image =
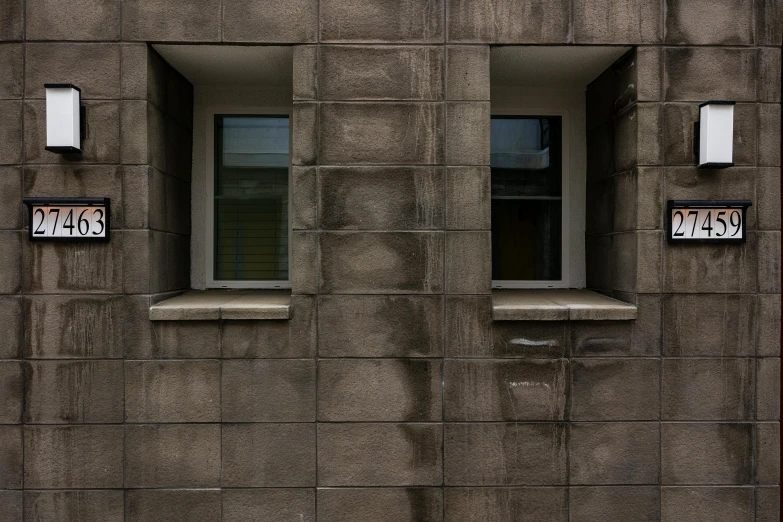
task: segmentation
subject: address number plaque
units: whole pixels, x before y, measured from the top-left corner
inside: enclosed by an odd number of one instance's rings
[[[29,239],[33,241],[71,241],[108,242],[110,238],[110,198],[75,198],[24,198],[23,202],[28,207]]]
[[[748,207],[752,206],[752,202],[748,201],[684,200],[669,200],[667,215],[667,238],[669,243],[744,243],[746,239],[746,212]]]

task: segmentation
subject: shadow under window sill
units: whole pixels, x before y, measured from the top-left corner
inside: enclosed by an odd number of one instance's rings
[[[492,291],[492,317],[494,321],[546,321],[617,320],[635,320],[637,316],[637,309],[635,305],[623,302],[589,290],[567,289],[497,289]]]
[[[217,289],[213,290],[191,290],[184,293],[151,305],[149,311],[150,321],[225,320],[285,320],[290,318],[290,310],[291,294],[290,290],[230,290]]]

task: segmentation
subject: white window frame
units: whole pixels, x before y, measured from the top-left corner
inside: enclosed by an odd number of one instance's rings
[[[561,279],[552,281],[528,280],[492,280],[492,288],[501,289],[531,289],[570,288],[570,246],[571,242],[570,233],[570,199],[571,185],[569,160],[570,156],[570,139],[571,129],[570,115],[568,109],[561,106],[550,107],[493,109],[490,116],[509,116],[534,117],[559,116],[561,120],[562,148],[562,196],[561,203],[562,211],[561,224],[562,228],[561,235],[562,246],[561,267]]]
[[[292,171],[291,158],[293,115],[293,107],[256,107],[217,106],[207,108],[206,115],[206,220],[205,232],[206,236],[206,288],[241,289],[291,289],[292,248]],[[242,281],[220,280],[214,279],[214,222],[215,152],[215,115],[234,115],[259,116],[287,115],[289,119],[289,155],[288,178],[288,280],[262,280]]]

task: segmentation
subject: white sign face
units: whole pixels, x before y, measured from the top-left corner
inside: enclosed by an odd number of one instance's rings
[[[669,240],[691,240],[695,239],[708,240],[722,240],[741,241],[745,239],[745,229],[744,224],[745,208],[671,208]]]
[[[38,238],[44,239],[55,238],[80,240],[91,239],[95,240],[108,238],[108,230],[107,208],[103,206],[45,206],[31,205],[30,238],[34,240]]]

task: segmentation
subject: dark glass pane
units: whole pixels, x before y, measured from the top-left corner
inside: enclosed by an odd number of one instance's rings
[[[288,280],[288,240],[289,120],[287,116],[241,116],[215,115],[215,248],[214,279],[219,280]]]
[[[498,116],[491,119],[492,270],[492,279],[501,280],[555,281],[562,279],[562,123],[560,117],[510,117]]]

